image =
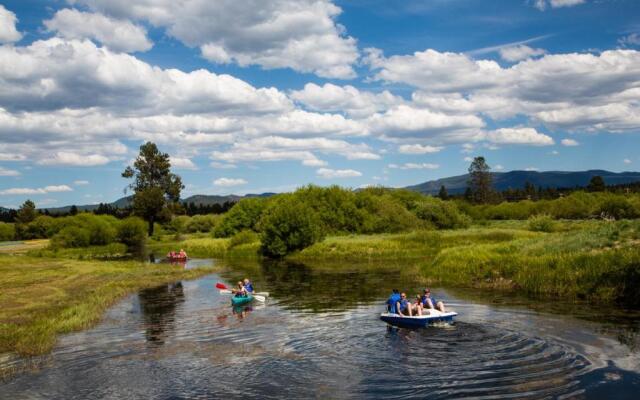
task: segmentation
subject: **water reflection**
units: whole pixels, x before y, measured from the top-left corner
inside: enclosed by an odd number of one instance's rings
[[[169,333],[175,328],[176,310],[180,303],[184,303],[184,292],[182,282],[178,282],[171,284],[142,290],[138,293],[138,297],[145,327],[145,337],[147,341],[156,345],[163,345]]]
[[[417,267],[413,268],[386,264],[351,265],[351,266],[324,264],[320,267],[316,266],[310,267],[300,263],[267,260],[259,261],[225,261],[226,270],[221,274],[229,283],[248,277],[254,282],[257,291],[269,291],[273,300],[277,300],[279,305],[292,310],[315,313],[348,310],[364,304],[370,304],[389,294],[394,287],[418,292],[422,283]]]

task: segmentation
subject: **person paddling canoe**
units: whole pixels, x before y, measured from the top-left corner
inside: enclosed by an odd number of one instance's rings
[[[236,296],[234,297],[247,297],[248,293],[244,285],[243,286],[243,281],[238,281],[237,285],[235,289],[232,289],[232,293]]]
[[[243,285],[245,289],[248,293],[254,294],[255,292],[254,288],[251,281],[247,278],[245,278],[243,282]]]

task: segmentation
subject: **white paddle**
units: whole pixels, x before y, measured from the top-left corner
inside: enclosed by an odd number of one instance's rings
[[[256,294],[252,294],[252,295],[257,301],[264,302],[266,301],[266,297],[261,295]],[[232,291],[227,289],[221,289],[219,292],[222,294],[232,294]]]

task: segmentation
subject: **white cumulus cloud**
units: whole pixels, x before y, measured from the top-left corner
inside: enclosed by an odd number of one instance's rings
[[[337,169],[321,168],[316,170],[316,174],[320,177],[325,179],[342,178],[358,177],[363,176],[361,172],[351,169]]]
[[[84,12],[73,9],[65,9],[57,11],[52,19],[43,22],[48,31],[55,32],[57,35],[67,39],[91,39],[101,43],[116,51],[131,52],[142,51],[146,51],[152,48],[153,44],[147,37],[146,31],[143,27],[136,25],[129,21],[111,18],[98,13],[92,13]]]
[[[74,190],[67,185],[52,185],[39,188],[13,188],[2,190],[0,191],[0,195],[35,195],[51,193],[62,192],[69,192]]]
[[[513,46],[502,48],[499,51],[500,55],[503,60],[511,62],[515,62],[527,59],[533,57],[544,55],[547,52],[543,49],[537,48],[532,48],[528,46],[524,45],[516,45],[518,46]]]
[[[566,138],[561,140],[561,144],[564,146],[570,146],[568,147],[575,146],[579,146],[579,142],[573,139],[570,139]]]
[[[0,3],[0,43],[11,43],[19,41],[22,37],[22,35],[16,28],[16,24],[18,20],[14,12],[8,10]]]
[[[310,72],[326,78],[351,78],[356,76],[352,66],[358,59],[356,39],[345,35],[345,29],[334,21],[343,10],[328,0],[218,0],[214,2],[206,0],[140,0],[133,4],[128,0],[76,0],[95,11],[115,17],[147,22],[157,27],[164,28],[169,35],[192,47],[199,47],[204,58],[216,63],[235,63],[242,66],[259,65],[267,69],[288,67],[301,72]]]
[[[229,178],[223,177],[217,179],[213,181],[214,186],[227,187],[238,186],[242,185],[247,184],[247,181],[243,179],[239,178]]]
[[[444,148],[441,146],[435,146],[415,144],[408,144],[404,145],[400,145],[398,149],[399,152],[405,154],[422,154],[435,153],[440,151]]]

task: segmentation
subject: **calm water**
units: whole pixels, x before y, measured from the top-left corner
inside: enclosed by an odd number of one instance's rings
[[[528,302],[515,298],[493,297],[483,292],[433,290],[438,297],[446,300],[460,315],[455,326],[410,330],[390,329],[377,318],[392,286],[418,291],[417,278],[412,272],[373,268],[366,273],[340,272],[333,267],[315,271],[300,265],[237,263],[221,274],[140,291],[114,306],[96,328],[62,337],[56,349],[39,370],[20,374],[0,384],[1,399],[98,399],[303,398],[638,398],[640,383],[640,317],[618,311],[606,317],[589,309]],[[246,275],[253,276],[259,290],[272,292],[266,304],[238,312],[231,309],[228,295],[221,295],[213,288],[216,281],[230,283]],[[7,368],[18,361],[5,357],[0,360],[0,367]],[[212,263],[208,260],[198,260],[187,267]]]

